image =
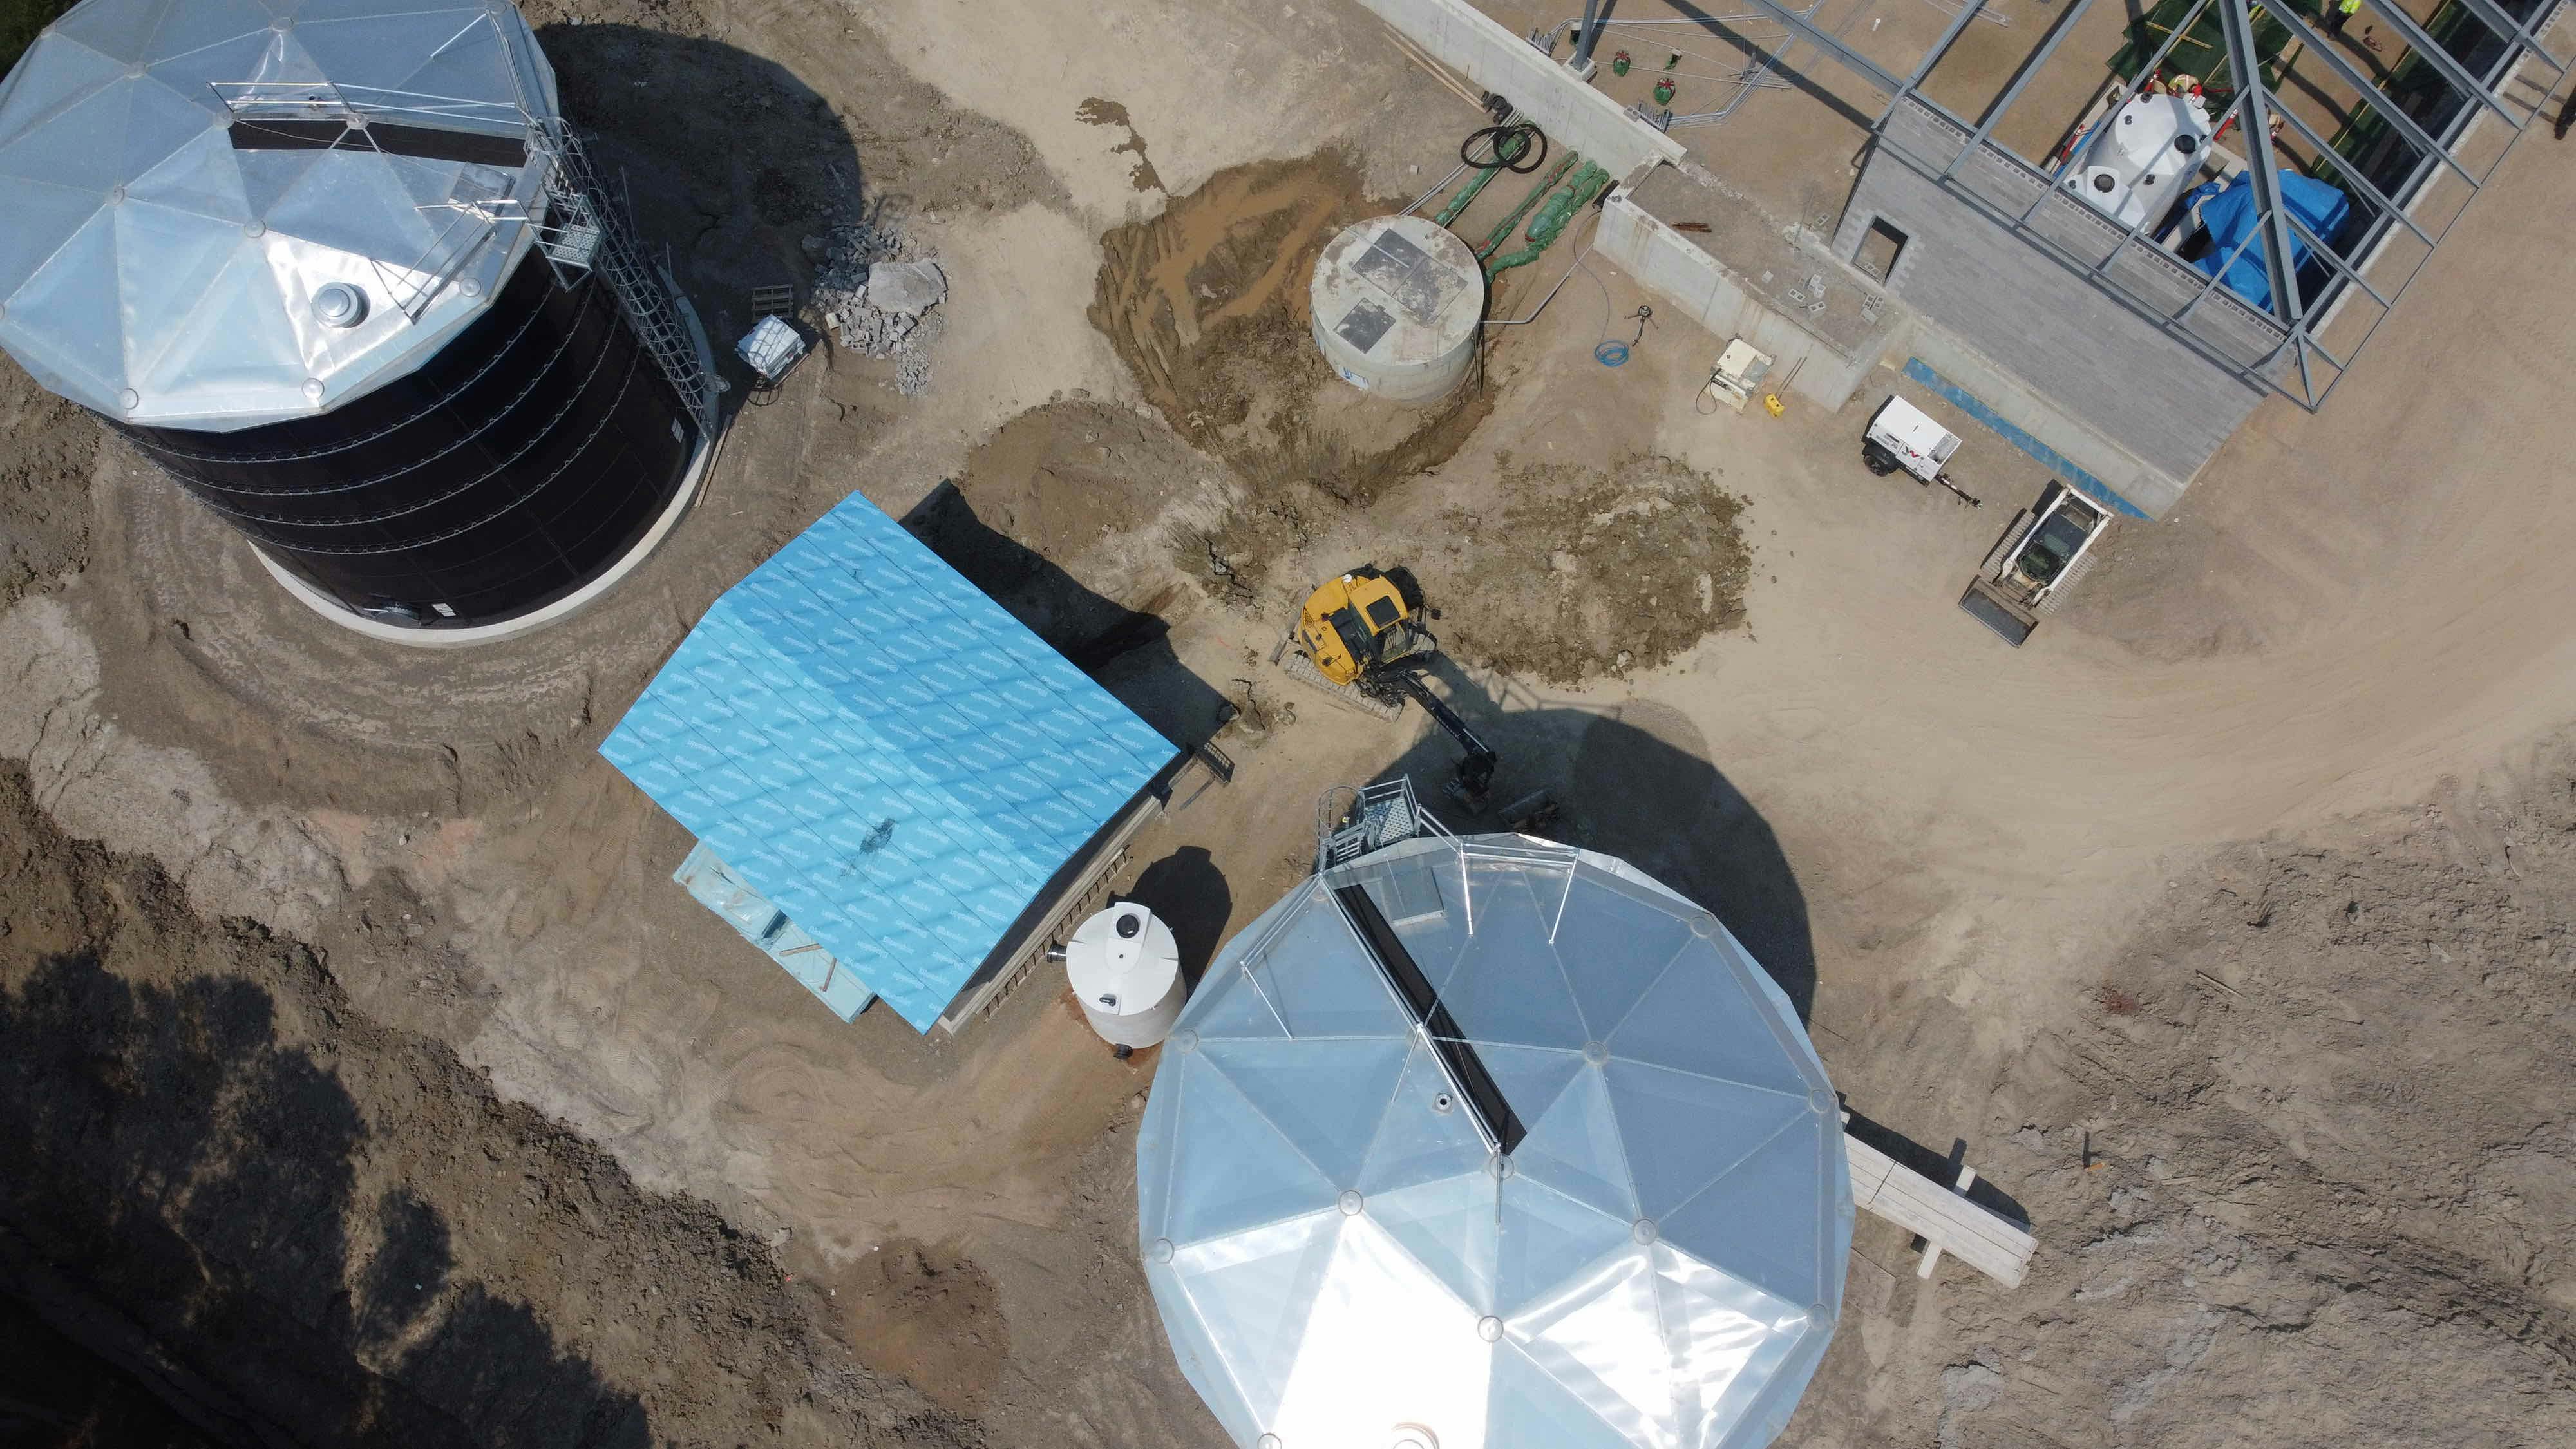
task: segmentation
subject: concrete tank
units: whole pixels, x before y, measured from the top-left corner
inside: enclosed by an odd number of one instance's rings
[[[1464,379],[1474,358],[1485,304],[1485,277],[1471,248],[1447,229],[1420,217],[1376,218],[1346,227],[1322,250],[1310,288],[1312,332],[1323,355],[1345,381],[1394,401],[1424,403],[1446,396]]]
[[[1093,915],[1077,929],[1065,947],[1065,964],[1073,992],[1095,1032],[1114,1046],[1132,1050],[1158,1044],[1170,1033],[1187,998],[1175,939],[1169,927],[1141,905],[1123,902]]]

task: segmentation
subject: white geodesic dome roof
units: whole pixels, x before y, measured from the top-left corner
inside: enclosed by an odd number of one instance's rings
[[[44,30],[0,88],[0,343],[48,388],[117,419],[222,430],[314,413],[408,371],[483,311],[525,246],[550,165],[532,145],[516,165],[412,153],[365,136],[455,139],[527,140],[531,123],[556,116],[555,78],[521,15],[495,0],[86,0]],[[333,327],[315,297],[334,283],[366,294],[364,321]],[[312,128],[352,117],[367,123],[338,144],[312,142]]]
[[[1853,1209],[1835,1094],[1787,999],[1716,918],[1617,859],[1524,837],[1409,840],[1308,880],[1225,946],[1211,965],[1159,1065],[1138,1148],[1140,1239],[1153,1292],[1183,1372],[1244,1449],[1585,1449],[1759,1447],[1778,1434],[1822,1356],[1838,1315]],[[1410,966],[1380,966],[1387,939]]]

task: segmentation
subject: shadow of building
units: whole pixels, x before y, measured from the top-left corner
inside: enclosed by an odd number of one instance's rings
[[[1181,663],[1169,644],[1169,623],[1150,610],[1160,602],[1149,599],[1147,609],[1132,608],[1096,593],[1049,559],[981,521],[955,483],[944,480],[900,520],[931,551],[1082,670],[1100,682],[1176,745],[1192,749],[1215,737],[1230,708],[1224,696]]]

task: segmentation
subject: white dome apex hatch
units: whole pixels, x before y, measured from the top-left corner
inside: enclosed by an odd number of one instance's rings
[[[1821,1357],[1838,1315],[1854,1212],[1835,1094],[1787,999],[1715,917],[1617,859],[1525,836],[1410,839],[1305,881],[1221,950],[1164,1051],[1138,1144],[1140,1239],[1149,1280],[1182,1370],[1244,1449],[1346,1449],[1413,1444],[1450,1449],[1762,1446],[1779,1432]]]

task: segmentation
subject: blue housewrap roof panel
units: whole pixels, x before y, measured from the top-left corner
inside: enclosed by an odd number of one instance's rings
[[[601,746],[601,754],[918,1029],[928,1029],[1049,879],[1174,757],[1174,747],[866,499],[855,495],[720,597]]]

